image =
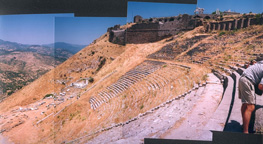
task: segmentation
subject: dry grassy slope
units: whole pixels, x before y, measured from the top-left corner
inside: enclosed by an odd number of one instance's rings
[[[108,42],[108,38],[105,34],[102,37],[96,40],[96,42],[85,48],[81,51],[56,68],[44,75],[40,78],[29,85],[20,90],[16,93],[7,98],[4,102],[0,103],[0,114],[6,116],[10,118],[12,114],[11,110],[17,109],[20,107],[24,107],[39,100],[41,102],[42,98],[47,94],[55,92],[58,93],[66,86],[62,84],[57,82],[58,80],[66,82],[66,85],[77,80],[81,77],[87,77],[96,75],[96,70],[98,66],[98,58],[102,57],[106,59],[106,65],[119,55],[124,51],[124,46],[115,45]],[[23,122],[24,121],[22,125],[15,127],[5,133],[13,142],[18,143],[54,143],[54,130],[52,116],[50,120],[48,118],[46,123],[41,123],[40,127],[35,127],[34,124],[41,118],[40,111],[46,111],[42,118],[48,115],[54,111],[54,109],[45,110],[45,109],[41,110],[34,115],[33,111],[29,113],[25,113],[29,118],[20,118],[22,117],[19,113],[19,117],[13,119],[15,119],[10,125],[3,119],[5,124],[1,129],[9,128],[13,127],[13,124],[17,124],[16,119],[19,119]],[[35,116],[40,117],[40,118],[35,119]],[[95,78],[95,82],[98,80]],[[30,134],[31,136],[27,135]]]
[[[61,121],[66,120],[65,125],[61,129],[57,129],[57,136],[59,142],[66,139],[69,140],[81,135],[86,132],[89,133],[95,129],[98,129],[95,127],[102,127],[98,125],[101,121],[97,119],[97,113],[91,109],[88,101],[90,97],[93,93],[102,89],[114,82],[122,75],[126,72],[142,62],[148,54],[155,50],[154,48],[158,49],[158,44],[160,49],[160,44],[154,43],[156,44],[131,45],[127,45],[125,52],[118,57],[109,65],[104,67],[98,74],[94,79],[98,79],[108,73],[114,70],[119,71],[113,75],[109,80],[98,85],[93,89],[85,94],[81,96],[81,101],[78,101],[69,107],[64,110],[60,115],[61,119],[57,119],[57,125],[61,127]],[[80,120],[77,116],[74,120],[70,121],[67,120],[70,114],[73,114],[79,111],[78,115],[80,115]],[[82,121],[82,117],[85,117],[86,120]],[[113,98],[112,101],[116,101]],[[74,125],[74,128],[71,126]]]
[[[35,136],[24,140],[22,142],[33,143],[46,143],[51,142],[60,143],[66,140],[70,140],[91,133],[104,127],[107,127],[115,123],[122,122],[147,110],[155,106],[168,99],[168,97],[161,97],[167,93],[156,94],[156,97],[149,97],[154,95],[143,94],[138,96],[139,100],[137,106],[133,105],[135,103],[132,98],[129,98],[129,90],[124,93],[127,97],[120,96],[111,99],[109,103],[104,104],[99,108],[94,111],[90,107],[89,99],[97,93],[118,80],[123,75],[127,72],[143,62],[147,56],[158,51],[168,44],[178,42],[182,42],[189,38],[203,34],[203,29],[200,27],[195,30],[179,34],[173,39],[169,38],[158,42],[145,44],[129,44],[125,46],[116,45],[108,42],[108,36],[104,35],[98,39],[92,44],[75,55],[62,64],[28,86],[16,93],[0,104],[0,112],[6,112],[11,110],[15,107],[27,105],[43,98],[45,94],[54,92],[58,93],[66,86],[56,82],[57,80],[64,81],[67,85],[81,78],[92,76],[95,79],[94,84],[113,71],[118,71],[110,77],[99,83],[91,90],[81,95],[80,99],[63,110],[60,114],[53,118],[48,119],[41,123],[35,128],[31,125],[37,121],[31,119],[20,127],[16,127],[16,135],[11,131],[6,133],[15,143],[22,139],[15,135],[26,136],[29,130],[35,132]],[[229,62],[243,59],[242,55],[256,51],[262,52],[262,43],[255,45],[261,40],[262,30],[262,26],[254,26],[254,27],[238,31],[233,34],[227,34],[220,36],[216,33],[209,33],[207,38],[203,39],[189,48],[183,53],[173,60],[153,59],[169,63],[177,63],[187,65],[192,67],[192,71],[181,70],[177,73],[171,73],[175,67],[169,64],[156,72],[156,74],[164,74],[171,81],[173,76],[182,82],[187,79],[186,75],[191,78],[192,82],[196,82],[205,75],[209,71],[202,66],[210,66],[209,63],[217,64],[221,61]],[[200,65],[192,64],[192,60],[201,60],[205,55],[211,59],[204,62],[204,65]],[[98,71],[96,71],[101,58],[106,58],[106,64]],[[192,85],[189,83],[186,89],[180,84],[174,85],[181,93]],[[54,111],[62,109],[65,105],[59,105]],[[191,56],[187,52],[198,49]],[[171,92],[172,97],[179,94],[175,92]],[[89,84],[85,89],[91,88],[92,84]],[[125,108],[126,106],[130,109],[134,110],[132,112]],[[230,58],[224,56],[232,54]],[[246,60],[253,56],[245,57]],[[53,110],[48,110],[48,115]],[[143,103],[144,107],[140,108]]]
[[[196,73],[191,73],[192,76],[200,77],[203,75],[197,75],[207,71],[203,68],[204,71],[200,72],[195,71],[201,69],[196,65],[191,65],[192,60],[201,61],[205,64],[201,65],[207,67],[217,69],[218,64],[222,62],[224,67],[228,67],[228,65],[233,65],[232,62],[242,63],[251,59],[255,59],[255,54],[263,53],[262,47],[263,31],[263,26],[253,26],[245,29],[232,32],[227,32],[223,33],[219,32],[215,33],[215,32],[206,34],[208,37],[194,44],[194,45],[174,59],[185,63],[185,65],[189,65],[193,68]],[[101,128],[110,126],[111,124],[125,121],[148,109],[149,109],[153,106],[150,102],[162,101],[162,98],[156,99],[152,99],[148,96],[146,100],[142,97],[147,97],[144,95],[141,96],[143,103],[141,101],[137,101],[139,107],[142,103],[146,108],[141,110],[130,103],[131,99],[127,101],[127,97],[129,97],[129,90],[122,96],[126,97],[114,98],[108,105],[95,111],[88,109],[89,105],[87,105],[83,102],[79,103],[80,106],[85,105],[85,113],[81,112],[82,110],[79,109],[80,113],[78,114],[81,116],[87,117],[88,121],[87,125],[78,118],[76,118],[72,121],[67,121],[63,127],[67,128],[73,133],[70,133],[79,137],[89,133],[93,131],[99,130]],[[178,42],[182,41],[195,35],[202,35],[202,28],[199,28],[188,32],[178,36],[176,40]],[[172,43],[176,41],[165,42],[166,40],[155,43],[153,43],[158,45],[152,45],[153,50],[150,54],[155,52],[159,50],[168,43]],[[58,137],[63,135],[65,140],[70,136],[65,136],[66,131],[58,131]],[[77,129],[70,129],[69,126],[75,123],[80,123]],[[83,97],[83,101],[88,101],[88,97],[94,93],[93,91],[90,91],[88,96]],[[95,91],[99,91],[107,86],[99,85]],[[123,61],[123,63],[129,64],[130,61],[134,61],[136,63],[135,55],[132,60]],[[120,75],[125,73],[127,70],[119,69]],[[68,112],[73,113],[69,108],[64,114],[65,117],[68,113]],[[143,46],[147,45],[140,45],[139,49],[143,50]],[[76,105],[72,106],[73,109],[78,107],[77,102]],[[127,109],[126,106],[132,109],[132,112]],[[127,67],[123,64],[122,67],[124,69]],[[113,80],[113,82],[117,80],[117,78]],[[172,70],[170,69],[161,72]],[[139,56],[141,54],[136,52]],[[155,50],[155,48],[153,47],[158,46]],[[130,49],[127,53],[131,52]],[[122,54],[125,55],[126,51]],[[74,139],[74,136],[71,138]],[[206,57],[206,59],[202,58]],[[186,74],[184,73],[182,76]]]
[[[55,50],[56,52],[56,59],[54,56],[54,49],[49,47],[37,45],[25,45],[1,40],[0,49],[0,68],[1,66],[0,73],[0,101],[6,97],[27,85],[58,65],[71,56],[72,56],[72,53],[60,48]]]
[[[61,115],[68,118],[68,114],[78,111],[78,115],[82,118],[77,117],[70,121],[66,119],[65,125],[57,131],[57,137],[59,142],[65,139],[73,139],[95,131],[112,124],[125,121],[135,116],[140,113],[144,112],[154,106],[151,102],[155,102],[155,107],[158,103],[155,101],[166,101],[160,97],[157,99],[152,99],[148,96],[146,101],[143,94],[141,97],[144,102],[138,101],[138,106],[131,105],[130,100],[125,99],[122,97],[112,99],[112,102],[95,111],[91,110],[88,102],[89,98],[97,92],[102,90],[118,79],[122,75],[126,72],[142,62],[146,59],[147,55],[151,54],[159,50],[164,46],[170,43],[183,41],[197,35],[202,35],[202,27],[196,29],[177,36],[176,40],[168,41],[164,40],[156,43],[135,45],[127,45],[126,51],[117,58],[112,64],[105,67],[97,74],[100,75],[104,75],[104,73],[108,73],[114,69],[118,71],[118,73],[114,74],[110,79],[98,85],[91,91],[82,96],[82,101],[79,101],[67,108]],[[262,53],[262,43],[259,42],[262,40],[262,26],[254,26],[252,27],[234,32],[227,32],[224,34],[220,35],[221,32],[215,33],[208,33],[208,37],[196,43],[185,52],[174,59],[177,61],[181,61],[186,65],[190,65],[196,73],[191,73],[197,77],[202,77],[203,72],[207,72],[205,68],[202,68],[203,71],[199,72],[200,68],[199,66],[190,64],[192,60],[203,61],[205,66],[209,67],[211,63],[215,65],[211,68],[217,68],[216,64],[224,62],[226,67],[233,62],[246,61],[252,59],[254,53]],[[194,52],[194,56],[190,57],[188,52],[197,48],[202,50]],[[211,60],[202,60],[203,57],[207,57]],[[137,108],[144,104],[144,109]],[[122,95],[125,95],[129,96],[129,91]],[[125,108],[127,107],[133,110],[132,112]],[[58,123],[64,120],[62,119],[56,121],[59,122]],[[74,128],[70,127],[73,125],[77,127]],[[66,133],[70,130],[70,135]],[[163,71],[168,71],[172,69],[168,69]],[[171,62],[170,60],[165,62]],[[58,126],[62,126],[59,123]],[[85,120],[82,119],[84,116]]]
[[[90,108],[89,99],[100,91],[116,81],[124,74],[144,61],[148,55],[160,50],[163,46],[176,41],[183,41],[186,39],[199,34],[200,29],[197,29],[190,32],[180,34],[177,38],[173,39],[169,38],[158,42],[146,44],[130,44],[125,46],[116,45],[108,42],[108,36],[104,35],[98,39],[92,44],[75,55],[28,86],[19,91],[0,104],[0,111],[1,113],[9,111],[20,106],[25,106],[38,100],[40,100],[47,94],[55,92],[58,93],[66,86],[57,82],[57,80],[62,81],[67,85],[81,78],[93,76],[95,80],[94,83],[98,82],[100,79],[114,71],[118,71],[116,73],[81,96],[80,100],[71,105],[65,109],[57,116],[52,119],[52,117],[39,124],[35,129],[31,124],[37,121],[33,119],[28,119],[27,122],[20,127],[18,127],[11,131],[6,133],[15,142],[36,143],[43,143],[55,141],[56,143],[60,143],[64,140],[70,140],[83,135],[88,134],[117,122],[122,122],[147,110],[155,106],[168,99],[168,97],[162,97],[163,93],[157,94],[156,98],[143,95],[138,98],[143,97],[143,100],[139,102],[138,106],[134,107],[133,102],[129,103],[130,97],[126,102],[121,97],[113,98],[110,103],[106,104],[102,107],[95,111]],[[179,72],[174,76],[181,79],[181,83],[186,79],[185,74],[189,76],[194,75],[193,81],[198,82],[199,79],[208,72],[205,68],[201,68],[196,65],[185,63],[180,63],[193,67],[190,72],[185,71]],[[189,83],[186,89],[185,87],[179,84],[175,85],[179,89],[178,93],[171,93],[173,97],[185,91],[192,85]],[[173,71],[173,66],[168,65],[167,67],[164,67],[156,73],[162,74],[168,71]],[[106,64],[98,72],[97,70],[100,58],[101,57],[106,59]],[[15,136],[18,135],[27,137],[27,131],[34,132],[34,136],[27,139],[23,139]],[[128,111],[126,113],[121,106],[122,101],[128,107],[135,110],[132,113]],[[55,109],[54,113],[63,108],[62,104]],[[46,112],[47,115],[54,111],[51,109]],[[145,100],[145,108],[141,108],[141,107]],[[169,63],[175,63],[172,61],[168,61],[160,60]],[[116,105],[120,106],[120,107],[111,110]],[[167,75],[167,79],[175,75]],[[93,85],[89,84],[86,88],[87,89]],[[153,103],[150,101],[156,101]]]
[[[263,48],[262,50],[263,44],[262,42],[263,38],[263,26],[252,26],[245,29],[241,29],[241,30],[222,33],[223,32],[211,33],[210,32],[211,36],[201,41],[190,49],[182,54],[178,59],[179,60],[187,62],[191,62],[193,60],[198,61],[202,61],[206,66],[210,66],[210,63],[214,65],[213,68],[217,69],[215,66],[219,64],[223,66],[228,67],[228,65],[233,65],[232,62],[237,62],[243,64],[253,59],[257,59],[257,54],[263,54]],[[206,59],[203,58],[206,57]]]
[[[44,73],[45,73],[51,69],[53,69],[55,64],[54,58],[50,56],[46,56],[31,52],[13,52],[8,54],[0,56],[0,68],[1,66],[0,79],[4,83],[0,85],[4,87],[0,88],[4,93],[4,95],[0,95],[0,99],[2,98],[1,96],[7,96],[7,93],[11,92],[10,93],[31,82],[35,79],[37,78]]]
[[[87,68],[92,60],[97,60],[101,56],[106,58],[106,65],[112,61],[109,57],[115,58],[124,51],[124,46],[115,45],[108,42],[108,36],[104,35],[98,39],[96,43],[89,46],[85,48],[54,69],[50,71],[29,85],[23,88],[12,95],[4,101],[5,102],[0,103],[0,113],[7,111],[16,106],[24,106],[34,102],[43,98],[47,94],[55,92],[59,93],[62,88],[66,86],[56,82],[57,80],[64,81],[69,81],[65,84],[68,84],[77,80],[81,77],[83,78],[93,76],[92,72],[96,72],[96,63],[94,68],[84,70],[85,66]],[[84,69],[81,71],[76,71],[80,68]],[[92,55],[91,54],[93,50],[96,54]],[[95,82],[97,80],[95,77]]]
[[[16,52],[9,54],[0,56],[0,61],[8,61],[8,63],[0,63],[1,71],[7,72],[12,71],[10,72],[20,73],[20,76],[14,76],[11,78],[17,81],[22,80],[22,81],[26,81],[31,79],[35,79],[40,75],[54,68],[54,66],[53,66],[55,62],[52,57],[48,56],[43,56],[35,53],[29,52]],[[1,81],[6,82],[12,82],[7,76],[2,73],[0,77],[1,77]]]
[[[167,44],[176,41],[167,41],[167,39],[161,41],[153,43],[145,44],[132,44],[126,45],[125,51],[119,56],[110,64],[101,69],[99,73],[98,72],[94,79],[99,79],[114,70],[118,71],[109,78],[99,84],[90,91],[81,96],[81,100],[66,108],[60,115],[60,117],[55,119],[57,127],[62,127],[56,130],[56,137],[58,138],[58,142],[62,142],[62,140],[68,140],[91,133],[104,127],[110,126],[112,124],[125,121],[132,117],[136,116],[140,113],[144,112],[153,107],[168,99],[162,97],[162,94],[157,95],[160,96],[152,99],[148,97],[146,101],[145,100],[138,102],[138,106],[136,107],[133,105],[127,103],[127,108],[128,107],[134,111],[128,112],[123,111],[122,103],[125,103],[126,100],[123,100],[122,97],[117,97],[110,100],[111,102],[104,105],[102,107],[95,111],[90,108],[89,100],[91,96],[95,95],[100,91],[104,89],[111,84],[117,81],[119,77],[123,75],[130,70],[144,61],[148,55],[153,53],[159,50]],[[202,78],[203,75],[208,72],[205,68],[200,69],[200,67],[198,66],[186,63],[181,63],[190,66],[193,68],[189,74],[190,76],[195,74],[196,82],[198,82],[198,78]],[[176,39],[182,41],[187,38],[189,38],[192,33],[198,33],[199,29],[196,31],[192,31],[191,34],[188,32],[180,38]],[[167,67],[167,69],[164,68],[158,73],[166,75],[162,72],[168,71],[172,71],[171,67]],[[69,120],[69,115],[74,115],[78,115],[71,120]],[[183,72],[181,75],[178,72],[178,77],[182,77],[187,73]],[[144,106],[146,108],[140,108],[143,101],[145,101]],[[178,89],[185,90],[183,85],[180,88],[178,84]],[[127,95],[129,95],[129,91],[126,91]],[[174,97],[180,93],[175,94],[174,92]],[[173,61],[164,61],[169,63]],[[176,74],[172,76],[176,78]],[[155,103],[151,103],[151,101],[155,101]],[[127,97],[127,102],[130,100]],[[74,124],[74,128],[72,127]]]

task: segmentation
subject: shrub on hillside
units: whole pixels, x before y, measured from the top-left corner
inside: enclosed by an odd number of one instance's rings
[[[225,35],[223,34],[227,34],[224,32],[220,32],[219,35],[220,36]]]
[[[93,77],[89,77],[89,80],[87,80],[91,83],[94,82],[94,78]]]
[[[106,59],[104,57],[103,60],[102,58],[102,57],[99,58],[102,59],[101,61],[100,60],[100,65],[99,63],[98,67],[96,71],[99,71],[103,66],[106,62]]]
[[[44,99],[50,97],[54,97],[54,95],[52,94],[47,94],[42,98]]]

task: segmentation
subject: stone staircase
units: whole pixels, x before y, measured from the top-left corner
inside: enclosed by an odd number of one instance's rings
[[[190,90],[181,95],[180,95],[175,98],[168,100],[153,108],[127,121],[120,123],[114,125],[97,131],[92,134],[80,137],[74,140],[67,142],[68,143],[99,143],[103,141],[105,143],[127,143],[131,141],[135,143],[141,143],[144,137],[147,137],[149,133],[157,133],[152,137],[160,137],[162,133],[170,129],[173,124],[169,124],[170,123],[175,123],[189,111],[194,107],[193,103],[198,100],[200,96],[203,92],[206,84],[204,84]],[[89,137],[104,132],[100,135],[95,139],[89,141]],[[152,125],[156,125],[150,129],[149,129],[149,124]],[[167,123],[167,125],[162,125],[163,123]]]
[[[91,108],[95,110],[96,109],[102,104],[105,103],[107,103],[111,98],[116,97],[123,93],[124,91],[128,89],[134,84],[140,81],[150,74],[154,72],[160,68],[161,66],[165,64],[166,63],[155,61],[144,61],[143,63],[126,73],[121,77],[119,78],[117,82],[114,83],[105,89],[97,94],[99,95],[91,97],[89,101],[91,105]],[[160,86],[158,84],[148,80],[149,81],[148,86],[148,87],[152,89],[156,89]]]
[[[220,67],[221,71],[214,71],[214,74],[220,79],[216,82],[207,82],[207,84],[216,84],[223,82],[224,91],[222,99],[216,108],[214,113],[205,119],[202,115],[208,110],[205,110],[206,104],[200,105],[205,108],[193,109],[194,105],[198,103],[198,99],[204,92],[204,87],[195,88],[194,89],[176,97],[171,97],[171,91],[177,87],[174,87],[174,83],[178,83],[182,85],[189,85],[191,82],[189,76],[175,81],[176,78],[172,78],[173,73],[165,72],[168,77],[164,77],[156,72],[147,75],[147,80],[140,77],[148,73],[134,72],[125,73],[126,77],[121,77],[123,89],[127,89],[127,85],[129,85],[130,92],[129,96],[133,98],[133,100],[129,99],[128,103],[131,105],[136,105],[139,100],[139,95],[145,94],[148,91],[162,93],[165,102],[160,104],[159,105],[124,122],[115,124],[115,125],[102,129],[98,130],[93,133],[71,141],[73,143],[99,143],[99,141],[110,143],[125,143],[129,141],[136,143],[142,143],[143,138],[149,137],[150,138],[162,138],[183,139],[207,141],[211,141],[214,135],[211,131],[232,132],[242,133],[241,124],[242,126],[242,119],[240,110],[241,106],[241,101],[238,97],[238,80],[244,69],[240,67],[240,64],[233,64],[228,66],[230,68]],[[260,117],[262,113],[262,106],[256,105],[257,111],[256,109],[254,131],[258,132],[263,129]],[[113,112],[115,109],[123,109],[123,101],[119,100],[112,103],[110,108]],[[173,126],[182,120],[181,127],[176,126],[175,131]],[[143,98],[143,102],[151,96],[155,94],[153,93]],[[100,133],[95,139],[89,139],[90,136],[93,136]],[[186,111],[191,111],[191,115],[187,115]],[[114,118],[113,114],[107,118],[112,119]],[[110,107],[103,106],[104,111]],[[200,121],[204,120],[203,125],[200,125]],[[258,99],[257,101],[262,103],[262,99]],[[155,124],[154,126],[150,126],[148,123]],[[135,80],[140,78],[141,82]],[[136,85],[132,82],[133,79],[136,83]],[[126,81],[127,77],[131,81]],[[105,137],[111,137],[110,140]],[[195,121],[196,117],[199,119]],[[130,75],[134,77],[129,77]],[[119,91],[124,91],[120,89]]]

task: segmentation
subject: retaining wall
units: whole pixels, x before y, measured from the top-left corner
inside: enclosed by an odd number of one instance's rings
[[[263,18],[240,18],[242,19],[237,19],[230,21],[213,22],[208,23],[206,26],[206,32],[212,31],[216,31],[220,30],[227,31],[232,30],[245,28],[250,26],[251,25],[262,25],[263,23]]]
[[[109,41],[113,43],[118,44],[124,45],[126,40],[126,31],[124,30],[112,30],[108,33],[110,33],[109,40]]]
[[[119,44],[132,43],[138,44],[139,43],[144,43],[155,42],[172,35],[176,35],[178,32],[191,30],[200,25],[205,25],[206,32],[215,31],[227,31],[245,28],[251,25],[256,25],[263,24],[263,18],[255,18],[249,17],[232,20],[226,21],[215,22],[211,22],[207,23],[199,19],[197,19],[190,15],[185,14],[177,17],[166,18],[162,18],[144,19],[144,23],[140,23],[141,19],[142,18],[138,17],[138,23],[132,26],[126,30],[121,30],[119,25],[113,27],[108,29],[110,36],[109,41],[115,43]]]

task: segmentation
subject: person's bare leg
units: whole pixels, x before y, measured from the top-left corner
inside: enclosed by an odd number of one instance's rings
[[[242,105],[243,108],[243,105],[244,105],[244,113],[242,113],[243,123],[243,133],[249,133],[248,128],[249,130],[249,125],[252,113],[255,109],[255,105],[253,104],[244,104]]]
[[[244,102],[241,107],[242,121],[244,118],[244,113],[246,108],[246,104]],[[244,131],[244,122],[242,126],[242,127]]]
[[[241,107],[241,112],[243,118],[244,114],[246,108],[246,104],[244,102]]]

